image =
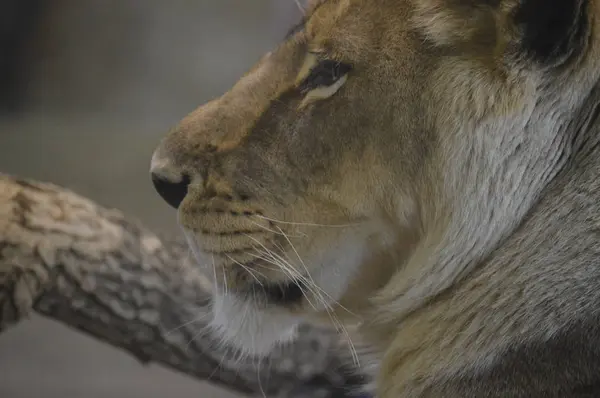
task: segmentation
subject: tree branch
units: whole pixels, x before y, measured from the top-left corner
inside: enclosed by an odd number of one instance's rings
[[[109,344],[127,351],[144,363],[155,362],[203,380],[208,380],[239,392],[268,394],[272,396],[316,397],[343,396],[344,386],[353,381],[345,375],[340,360],[331,353],[336,337],[325,330],[304,328],[297,344],[274,353],[267,366],[260,368],[251,360],[240,360],[225,347],[221,347],[205,333],[208,304],[207,282],[195,269],[188,255],[187,247],[180,241],[165,241],[118,211],[106,209],[83,197],[54,185],[24,180],[0,174],[0,331],[26,317],[34,311],[91,335]]]

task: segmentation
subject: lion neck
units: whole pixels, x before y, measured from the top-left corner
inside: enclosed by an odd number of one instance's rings
[[[565,167],[579,149],[580,143],[596,135],[591,125],[582,125],[582,121],[591,120],[600,101],[595,88],[597,77],[583,78],[579,75],[552,92],[540,87],[534,99],[513,115],[501,117],[491,117],[475,126],[465,126],[450,133],[456,138],[440,151],[441,162],[432,168],[437,178],[420,202],[429,204],[423,208],[420,240],[407,260],[400,265],[385,287],[373,298],[374,318],[376,324],[398,324],[402,319],[466,277],[514,231],[534,206],[546,187]],[[573,84],[575,78],[580,82]]]
[[[557,113],[556,103],[538,106],[531,110],[530,117],[519,132],[510,135],[508,139],[488,140],[491,125],[477,131],[479,150],[461,164],[468,178],[456,183],[456,201],[450,201],[454,217],[445,218],[438,229],[424,230],[425,234],[414,251],[375,298],[370,312],[356,331],[362,370],[373,380],[379,372],[381,361],[402,326],[402,321],[410,314],[418,316],[419,311],[427,311],[428,307],[422,305],[436,299],[443,300],[441,292],[446,291],[495,254],[492,252],[502,253],[502,242],[521,222],[527,214],[535,212],[535,205],[550,182],[559,178],[560,173],[579,163],[582,158],[596,157],[600,149],[600,84],[590,84],[591,89],[585,90],[579,101]],[[474,159],[495,148],[502,149],[497,156],[486,160],[485,168]],[[365,388],[371,391],[374,387],[370,382]],[[600,161],[594,159],[594,163],[600,170]],[[478,200],[465,200],[472,195]],[[460,189],[464,189],[464,195],[459,195]],[[460,209],[460,199],[464,200]]]

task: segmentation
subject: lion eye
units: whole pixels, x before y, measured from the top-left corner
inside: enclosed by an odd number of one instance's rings
[[[321,60],[313,66],[308,74],[298,87],[300,91],[304,93],[322,87],[328,87],[333,85],[350,72],[352,68],[351,65],[336,61],[328,60]]]

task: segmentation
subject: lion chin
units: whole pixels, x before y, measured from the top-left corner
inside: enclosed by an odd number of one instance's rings
[[[264,309],[255,303],[246,299],[238,297],[234,294],[214,294],[212,303],[213,317],[209,325],[214,332],[214,336],[220,336],[235,348],[246,355],[264,357],[269,355],[276,346],[293,341],[296,336],[297,328],[302,320],[277,309]]]
[[[285,283],[271,283],[254,279],[253,285],[229,286],[225,282],[219,282],[218,271],[213,267],[215,255],[202,251],[193,232],[183,229],[191,250],[206,279],[211,281],[212,298],[211,302],[212,318],[208,326],[213,331],[213,335],[228,343],[239,352],[245,355],[263,357],[268,356],[274,348],[291,342],[295,339],[298,326],[308,322],[318,323],[318,319],[337,320],[336,311],[340,311],[341,302],[353,275],[347,273],[348,268],[358,270],[364,261],[371,257],[373,248],[380,246],[372,244],[373,237],[364,236],[369,229],[368,225],[361,225],[362,232],[358,234],[349,226],[338,238],[337,244],[331,244],[327,250],[318,250],[312,255],[305,255],[303,259],[296,257],[301,264],[297,268],[308,268],[313,270],[308,281],[297,280]],[[310,312],[301,311],[303,302],[310,308]],[[342,326],[338,322],[335,327]]]
[[[300,323],[324,324],[339,331],[371,381],[369,386],[378,398],[451,397],[567,398],[600,396],[600,114],[600,0],[510,0],[312,0],[301,23],[227,92],[184,117],[162,140],[152,156],[151,177],[158,194],[175,209],[200,271],[213,281],[212,328],[216,336],[248,355],[267,355],[276,345],[292,341]]]
[[[212,294],[211,307],[212,317],[208,325],[213,335],[230,345],[239,353],[249,356],[267,357],[277,345],[281,345],[293,341],[296,336],[297,328],[302,320],[298,317],[269,304],[265,296],[258,296],[265,292],[261,288],[258,295],[256,289],[250,294],[246,292],[237,293],[225,290],[226,286],[219,284],[216,280],[216,274],[210,275],[210,267],[205,266],[212,262],[212,256],[202,252],[199,248],[192,233],[184,230],[184,234],[188,240],[192,253],[209,281],[213,281],[210,286]]]

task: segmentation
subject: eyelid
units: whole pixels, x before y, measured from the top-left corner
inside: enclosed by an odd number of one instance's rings
[[[320,99],[327,98],[335,94],[345,83],[348,77],[346,74],[337,81],[332,85],[323,87],[318,87],[308,92],[300,104],[298,109],[302,109],[310,104]]]
[[[295,85],[298,86],[309,76],[313,68],[318,65],[321,59],[315,54],[309,51],[299,72],[296,78]]]
[[[321,59],[311,69],[310,73],[299,87],[303,91],[309,90],[321,86],[329,86],[350,72],[351,66],[340,62],[328,59]]]
[[[318,98],[324,98],[336,92],[346,80],[347,75],[353,68],[351,64],[335,60],[333,57],[329,57],[326,52],[321,50],[309,49],[295,81],[295,87],[305,94],[314,90],[318,90],[303,101],[303,106]],[[333,68],[330,73],[336,73],[330,84],[318,84],[321,79],[318,75],[322,72],[326,72],[328,68]],[[312,75],[316,79],[311,79]]]

